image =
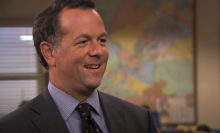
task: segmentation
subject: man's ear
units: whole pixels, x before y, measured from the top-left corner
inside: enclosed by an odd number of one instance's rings
[[[45,41],[41,42],[40,46],[41,52],[43,56],[47,63],[48,63],[49,67],[52,67],[56,65],[55,54],[55,50],[53,45]]]

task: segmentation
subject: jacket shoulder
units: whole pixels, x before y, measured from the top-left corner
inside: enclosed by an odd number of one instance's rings
[[[99,101],[104,102],[106,102],[102,104],[109,104],[113,105],[116,109],[119,109],[126,110],[126,111],[130,116],[139,117],[149,117],[150,113],[148,109],[145,108],[134,104],[119,98],[102,92],[99,92],[99,93],[101,100]]]
[[[29,127],[33,126],[32,122],[32,118],[37,117],[39,113],[35,111],[31,110],[32,105],[38,101],[42,99],[42,94],[39,95],[30,101],[20,107],[19,107],[15,110],[7,115],[0,119],[0,132],[6,132],[10,133],[11,132],[19,132],[20,129]]]
[[[120,112],[119,116],[122,112],[124,114],[123,117],[125,117],[127,122],[127,125],[132,125],[134,126],[129,126],[129,131],[132,132],[136,132],[141,130],[143,131],[147,131],[151,133],[157,133],[156,128],[154,124],[154,121],[151,114],[149,110],[143,107],[136,105],[124,100],[108,94],[101,92],[99,92],[100,100],[101,104],[104,108],[105,111],[109,109],[112,110],[107,112],[106,116],[108,116],[111,111],[116,110],[119,110],[115,112]],[[107,117],[110,119],[112,118]],[[114,109],[111,109],[112,108]]]

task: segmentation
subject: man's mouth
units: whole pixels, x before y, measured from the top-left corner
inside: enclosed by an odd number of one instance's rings
[[[101,66],[99,65],[86,65],[83,67],[90,69],[97,69]]]

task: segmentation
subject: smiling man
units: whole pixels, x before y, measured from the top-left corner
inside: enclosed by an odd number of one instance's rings
[[[154,122],[148,110],[104,93],[98,91],[97,88],[100,84],[107,65],[108,56],[108,52],[106,44],[107,36],[104,24],[99,14],[95,9],[94,2],[90,0],[57,0],[35,18],[33,31],[34,43],[37,52],[41,60],[42,65],[49,70],[50,81],[47,89],[38,96],[29,102],[10,114],[0,120],[0,132],[3,133],[86,133],[157,133]]]
[[[95,10],[87,9],[71,9],[66,6],[59,14],[59,21],[61,30],[64,34],[60,40],[60,44],[56,50],[53,45],[48,42],[44,41],[40,44],[41,51],[45,59],[49,66],[50,81],[53,85],[80,101],[85,101],[100,84],[103,75],[106,67],[107,66],[108,54],[106,43],[107,38],[104,25],[102,20],[99,15]]]

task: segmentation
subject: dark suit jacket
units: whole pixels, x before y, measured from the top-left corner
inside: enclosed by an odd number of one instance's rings
[[[38,96],[29,102],[8,115],[0,119],[0,133],[69,133],[68,129],[55,103],[47,90],[46,90]],[[110,133],[155,133],[157,132],[155,127],[154,122],[148,110],[144,108],[137,106],[120,99],[101,92],[99,92],[99,96],[101,104],[106,121],[107,126]]]

